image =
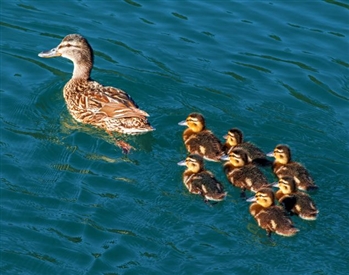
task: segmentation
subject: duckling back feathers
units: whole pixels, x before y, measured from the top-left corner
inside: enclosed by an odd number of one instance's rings
[[[178,124],[189,127],[183,133],[183,140],[185,144],[187,151],[193,154],[197,154],[203,157],[208,160],[213,161],[220,161],[220,158],[223,156],[222,145],[220,141],[211,131],[206,128],[204,117],[200,114],[196,113],[192,113],[187,117],[186,121],[181,122]]]
[[[255,192],[262,187],[268,186],[268,181],[266,177],[260,169],[255,165],[251,163],[248,163],[247,154],[245,150],[238,148],[234,148],[230,153],[229,157],[229,161],[225,163],[223,168],[226,175],[231,184],[244,190],[246,189]],[[240,164],[237,163],[240,162]]]
[[[183,182],[189,191],[194,194],[198,194],[202,195],[205,199],[209,200],[220,201],[224,199],[226,195],[223,185],[217,180],[211,172],[204,169],[203,157],[195,154],[191,154],[185,160],[178,163],[180,165],[184,165],[188,167],[183,174]]]
[[[227,155],[233,148],[237,148],[244,149],[247,153],[249,162],[253,162],[254,164],[264,166],[269,166],[273,163],[269,160],[268,160],[266,155],[262,150],[252,143],[247,141],[244,141],[243,136],[243,134],[241,130],[237,128],[233,128],[228,131],[228,134],[223,137],[227,140],[223,146],[223,149]]]
[[[292,236],[298,232],[299,230],[293,226],[292,221],[287,217],[285,212],[281,206],[276,206],[274,203],[275,196],[271,188],[260,188],[253,198],[248,199],[248,201],[257,201],[250,206],[250,211],[251,215],[255,218],[259,226],[267,231],[268,235],[272,232],[284,236]]]
[[[301,218],[307,220],[315,220],[319,211],[318,211],[314,202],[309,195],[301,191],[297,191],[296,185],[293,178],[287,176],[281,178],[277,184],[273,185],[280,188],[276,194],[276,198],[286,211],[299,216]]]
[[[296,183],[298,189],[307,191],[308,190],[316,189],[318,188],[315,184],[314,180],[310,175],[308,171],[304,166],[297,162],[292,161],[290,148],[286,145],[277,145],[272,153],[267,154],[276,158],[273,164],[273,171],[276,176],[280,179],[280,178],[285,176],[289,176],[293,177]]]

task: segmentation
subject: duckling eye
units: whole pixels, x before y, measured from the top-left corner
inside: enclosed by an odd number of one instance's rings
[[[190,161],[188,164],[189,166],[196,167],[199,165],[195,162]]]
[[[234,156],[235,161],[238,163],[242,162],[242,160],[240,156]]]
[[[189,118],[186,120],[188,124],[195,124],[197,123],[190,118]]]

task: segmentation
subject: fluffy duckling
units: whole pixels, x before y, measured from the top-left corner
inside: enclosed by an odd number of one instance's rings
[[[195,154],[191,154],[184,160],[178,163],[179,165],[188,167],[183,174],[183,182],[189,192],[195,194],[199,194],[203,196],[206,202],[209,200],[214,201],[222,201],[226,197],[226,193],[223,186],[214,176],[210,171],[205,170],[204,165],[204,161],[202,157]]]
[[[220,159],[224,153],[222,150],[222,145],[220,141],[210,130],[206,129],[205,119],[201,114],[197,113],[191,113],[186,119],[185,121],[179,122],[179,125],[188,127],[183,133],[183,140],[185,144],[187,151],[192,154],[197,154],[210,161],[220,161]]]
[[[74,65],[74,69],[72,77],[64,86],[63,93],[68,109],[73,118],[80,122],[88,124],[104,129],[110,134],[113,132],[135,135],[155,130],[147,120],[148,114],[140,109],[128,94],[118,88],[103,86],[89,77],[93,66],[94,58],[93,51],[87,40],[78,34],[70,34],[65,37],[58,46],[48,51],[39,53],[39,57],[48,58],[60,56],[68,59],[72,61]],[[127,143],[121,141],[116,144],[127,151],[131,149]]]
[[[293,226],[293,224],[290,218],[286,216],[284,209],[280,206],[276,206],[274,202],[275,198],[274,193],[271,188],[262,188],[256,193],[254,197],[247,199],[248,202],[254,202],[249,208],[250,214],[254,217],[257,222],[259,226],[267,231],[268,236],[270,236],[272,232],[284,236],[292,236],[296,234],[299,230]]]
[[[286,145],[279,144],[275,147],[274,151],[267,154],[268,156],[276,158],[272,167],[274,173],[279,179],[284,176],[289,176],[293,177],[296,183],[298,189],[305,191],[316,189],[319,187],[315,185],[314,181],[305,167],[300,164],[300,163],[292,161],[290,148]]]
[[[276,198],[286,211],[299,216],[301,218],[307,220],[316,220],[318,212],[319,212],[316,207],[315,204],[308,194],[300,191],[297,191],[295,182],[293,178],[288,176],[280,178],[278,183],[273,184],[274,187],[278,187],[280,189],[275,193]]]
[[[268,166],[272,164],[273,163],[269,160],[268,160],[266,155],[262,150],[252,143],[245,141],[244,142],[243,133],[240,129],[236,128],[231,128],[228,132],[224,137],[226,141],[223,146],[223,149],[227,155],[232,148],[241,148],[245,150],[246,150],[248,157],[248,161],[258,165],[264,166]]]
[[[224,164],[223,169],[230,183],[234,186],[238,187],[242,189],[242,196],[246,195],[245,194],[245,189],[249,190],[253,192],[257,192],[260,188],[269,186],[268,181],[266,177],[260,169],[255,165],[253,163],[249,163],[247,153],[244,149],[238,148],[233,148],[228,155],[221,158],[228,161]]]

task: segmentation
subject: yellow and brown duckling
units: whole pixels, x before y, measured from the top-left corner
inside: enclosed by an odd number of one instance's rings
[[[269,160],[268,160],[266,155],[262,150],[252,143],[250,142],[244,141],[243,133],[240,129],[236,128],[233,128],[228,131],[227,135],[224,136],[225,142],[223,146],[223,149],[226,154],[230,154],[228,152],[234,148],[241,148],[245,150],[246,150],[248,157],[248,161],[258,165],[264,166],[268,166],[272,164],[273,163]]]
[[[228,155],[221,158],[228,161],[224,164],[223,169],[230,183],[234,186],[238,187],[242,189],[242,196],[246,195],[244,192],[246,189],[256,193],[260,188],[269,186],[268,181],[266,177],[263,173],[257,166],[252,163],[249,163],[247,153],[244,149],[238,148],[233,148]]]
[[[260,227],[266,230],[269,237],[272,232],[275,232],[276,234],[289,237],[295,235],[299,230],[295,228],[290,218],[286,214],[283,208],[280,206],[275,205],[275,196],[273,190],[270,188],[262,188],[252,197],[246,200],[249,202],[255,202],[250,205],[249,209],[250,213],[255,219]]]
[[[194,154],[190,154],[186,159],[178,163],[179,165],[188,167],[183,174],[183,182],[186,187],[190,193],[202,195],[207,202],[209,200],[214,201],[222,201],[226,197],[226,193],[222,184],[216,179],[212,173],[204,168],[204,161],[202,157],[198,155]]]
[[[291,152],[290,148],[286,145],[279,144],[275,147],[274,151],[267,154],[268,156],[276,158],[272,167],[274,173],[279,179],[284,176],[289,176],[293,177],[296,183],[298,189],[305,191],[316,189],[319,187],[315,184],[313,179],[310,175],[307,169],[301,164],[292,160],[291,156]]]
[[[297,191],[296,185],[294,179],[288,176],[280,178],[278,183],[273,184],[274,187],[278,187],[280,189],[275,193],[276,198],[279,202],[284,208],[288,212],[297,215],[301,218],[307,220],[316,220],[319,211],[318,211],[314,202],[309,195],[301,191]]]
[[[141,110],[127,93],[117,88],[107,86],[103,86],[89,77],[93,66],[94,58],[93,51],[87,40],[79,34],[70,34],[65,37],[58,46],[48,51],[39,53],[39,57],[48,58],[60,56],[72,60],[74,67],[72,78],[64,86],[63,93],[68,109],[73,118],[80,122],[92,125],[106,130],[109,134],[115,132],[134,135],[148,132],[154,130],[147,120],[148,115],[145,111]],[[127,143],[121,141],[117,144],[126,151],[131,149]]]
[[[220,161],[220,159],[224,153],[222,150],[222,145],[220,141],[211,131],[206,128],[205,119],[201,114],[197,113],[191,113],[186,119],[185,121],[179,122],[179,125],[188,127],[183,133],[183,140],[186,148],[189,153],[193,154],[197,154],[210,161]]]

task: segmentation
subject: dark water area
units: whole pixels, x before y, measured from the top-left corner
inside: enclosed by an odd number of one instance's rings
[[[349,145],[348,141],[349,117],[349,4],[345,1],[165,1],[1,1],[1,141],[1,257],[0,274],[310,274],[347,274],[349,267],[348,201],[349,195]],[[269,238],[248,212],[249,203],[240,198],[240,191],[229,184],[223,172],[221,163],[206,162],[206,166],[224,185],[228,193],[226,200],[210,207],[200,197],[188,193],[182,182],[183,168],[176,164],[187,156],[182,139],[183,127],[178,125],[190,112],[200,112],[205,116],[208,127],[221,139],[231,127],[239,127],[247,139],[269,153],[278,143],[286,143],[291,147],[294,159],[305,165],[320,188],[310,194],[320,211],[317,221],[306,221],[296,217],[291,218],[300,231],[296,236],[288,238],[276,235]],[[65,83],[72,77],[73,64],[65,58],[45,59],[38,57],[38,53],[56,46],[69,33],[79,33],[88,39],[94,50],[96,62],[91,76],[102,84],[120,88],[129,93],[141,108],[150,114],[150,120],[156,131],[140,136],[122,137],[137,149],[125,156],[105,132],[76,122],[67,111],[62,92]],[[276,180],[269,169],[263,169],[271,183]]]

